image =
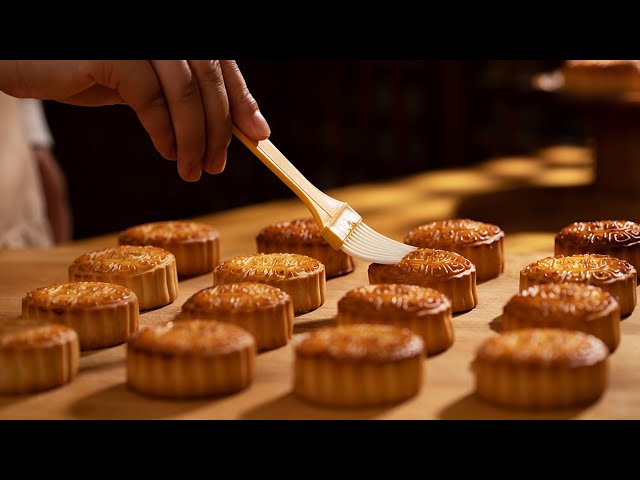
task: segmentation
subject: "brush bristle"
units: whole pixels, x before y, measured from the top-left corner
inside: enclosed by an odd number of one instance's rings
[[[368,262],[383,264],[393,264],[397,263],[407,254],[417,248],[417,247],[402,243],[384,236],[366,225],[364,222],[360,222],[347,237],[340,249],[352,256]]]

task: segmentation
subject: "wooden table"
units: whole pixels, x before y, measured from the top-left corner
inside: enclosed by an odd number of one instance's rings
[[[584,218],[627,217],[633,221],[639,204],[636,200],[601,196],[592,190],[593,164],[591,152],[582,148],[562,147],[547,149],[532,157],[494,159],[471,169],[429,172],[380,184],[359,185],[327,192],[353,206],[371,227],[400,240],[410,228],[433,219],[464,217],[498,224],[505,230],[506,272],[501,277],[478,285],[479,304],[474,310],[454,317],[455,343],[449,350],[426,360],[425,383],[419,395],[400,404],[382,408],[352,409],[331,409],[308,404],[291,394],[293,352],[290,345],[258,355],[256,377],[250,388],[231,396],[191,401],[172,401],[147,398],[126,388],[125,345],[82,353],[78,378],[63,387],[36,394],[0,397],[0,419],[508,419],[531,418],[625,419],[640,418],[640,311],[621,321],[622,344],[610,359],[610,383],[602,399],[587,407],[540,412],[499,409],[476,398],[470,365],[480,341],[495,334],[504,303],[517,292],[519,271],[525,264],[553,253],[553,233],[570,221]],[[54,282],[67,281],[67,267],[78,255],[93,249],[117,244],[115,233],[44,250],[0,250],[0,320],[20,316],[20,300],[27,291]],[[218,228],[222,234],[223,258],[255,251],[255,233],[266,224],[309,214],[298,198],[282,201],[261,204],[197,218]],[[367,264],[358,261],[355,272],[328,281],[327,302],[318,310],[296,317],[294,334],[335,322],[337,300],[349,289],[367,283]],[[174,319],[187,297],[212,283],[211,274],[180,282],[179,298],[169,306],[140,314],[142,326]]]

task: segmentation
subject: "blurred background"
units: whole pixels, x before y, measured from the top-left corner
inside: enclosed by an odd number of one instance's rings
[[[557,144],[585,145],[587,138],[581,115],[531,87],[532,76],[558,68],[563,60],[484,61],[436,60],[260,60],[237,61],[272,130],[271,139],[311,182],[323,189],[365,182],[382,182],[418,172],[473,165],[497,156],[526,155],[546,146]],[[73,238],[77,239],[114,232],[143,222],[187,218],[273,199],[290,198],[293,194],[237,140],[233,139],[225,172],[214,176],[205,174],[197,184],[180,180],[175,163],[160,158],[132,110],[123,106],[86,108],[45,101],[45,111],[55,142],[55,153],[67,177],[73,220]]]

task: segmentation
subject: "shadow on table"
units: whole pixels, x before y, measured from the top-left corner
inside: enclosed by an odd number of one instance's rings
[[[6,418],[3,414],[3,409],[11,406],[18,403],[26,401],[30,399],[34,396],[34,393],[27,393],[25,394],[6,394],[0,395],[0,419]],[[37,392],[40,393],[47,393],[46,392]]]
[[[517,189],[467,196],[460,201],[453,216],[459,218],[469,218],[498,225],[507,233],[514,232],[546,231],[555,232],[576,221],[616,219],[639,221],[640,197],[616,192],[606,192],[589,185],[576,187],[525,187]]]
[[[348,408],[324,407],[307,402],[299,398],[293,393],[289,392],[264,403],[245,412],[242,416],[243,419],[254,420],[363,420],[374,419],[378,417],[394,406],[392,405],[384,407],[370,408]],[[286,415],[289,411],[290,416]]]
[[[511,409],[495,407],[479,398],[473,392],[457,400],[443,409],[438,415],[440,419],[451,420],[496,420],[500,419],[509,420],[536,420],[540,419],[555,420],[564,420],[577,418],[579,414],[583,411],[585,407],[548,410],[525,410]]]
[[[77,419],[89,419],[93,420],[116,419],[128,420],[137,419],[143,420],[148,419],[157,419],[172,418],[189,412],[205,406],[210,406],[216,401],[210,398],[194,400],[165,400],[144,395],[131,390],[124,382],[99,391],[73,402],[70,407],[70,414]]]
[[[294,323],[294,334],[301,333],[317,329],[318,328],[328,326],[332,326],[336,325],[336,317],[334,314],[333,316],[320,319],[311,320],[303,322],[298,323]]]
[[[490,329],[498,333],[501,333],[502,323],[502,315],[499,315],[492,319],[489,323],[489,325]]]

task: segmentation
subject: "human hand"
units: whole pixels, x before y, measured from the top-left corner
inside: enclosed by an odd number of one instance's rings
[[[141,123],[150,136],[158,152],[167,159],[176,160],[179,174],[186,181],[198,181],[203,170],[212,174],[222,172],[226,163],[228,146],[231,140],[231,126],[232,122],[249,137],[257,141],[267,139],[271,131],[234,60],[0,60],[0,90],[15,97],[54,100],[70,104],[90,106],[127,104],[135,111]]]

